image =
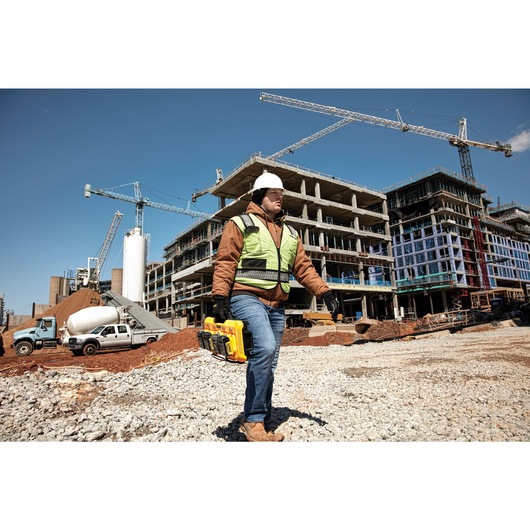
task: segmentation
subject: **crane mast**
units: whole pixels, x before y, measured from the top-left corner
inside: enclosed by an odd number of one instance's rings
[[[104,264],[106,261],[110,248],[123,215],[121,212],[117,211],[114,216],[100,251],[98,257],[94,258],[89,258],[89,264],[88,268],[90,275],[88,282],[91,285],[95,286],[98,291],[99,289],[100,277]],[[94,267],[89,266],[91,261],[94,263]]]
[[[106,260],[120,222],[123,215],[118,210],[114,215],[102,246],[97,257],[88,257],[87,268],[77,268],[76,272],[74,289],[76,290],[82,287],[89,287],[99,292],[101,271]]]
[[[399,121],[369,115],[325,105],[314,103],[267,93],[260,93],[260,100],[276,104],[338,117],[349,122],[357,121],[370,124],[394,129],[448,141],[451,145],[458,147],[463,175],[474,180],[469,151],[469,146],[477,147],[499,152],[503,152],[507,158],[513,154],[510,144],[478,142],[467,138],[467,126],[466,119],[462,118],[459,122],[459,131],[458,135],[406,123],[402,120],[398,110]]]
[[[110,247],[113,241],[119,225],[123,216],[121,212],[117,211],[114,215],[113,219],[110,226],[104,242],[101,248],[98,258],[98,276],[107,258]]]
[[[134,240],[133,244],[124,245],[123,287],[122,292],[123,296],[139,303],[143,300],[144,294],[141,286],[145,284],[145,250],[146,238],[143,234],[143,221],[144,207],[146,206],[203,219],[212,219],[212,214],[203,213],[165,204],[154,202],[143,196],[139,182],[134,182],[134,197],[108,190],[92,188],[90,184],[86,184],[84,194],[87,199],[93,194],[133,203],[135,204],[136,221],[135,228],[127,235],[131,237],[126,239]],[[126,259],[126,247],[129,251]]]

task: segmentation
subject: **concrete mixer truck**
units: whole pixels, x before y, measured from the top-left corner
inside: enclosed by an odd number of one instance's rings
[[[143,344],[157,340],[167,333],[167,329],[147,329],[139,325],[128,313],[126,307],[104,306],[96,306],[83,309],[71,315],[63,327],[58,328],[55,316],[37,318],[35,327],[21,330],[14,333],[12,346],[18,356],[26,356],[37,350],[44,348],[54,348],[61,344],[76,353],[92,354],[103,348],[130,347]],[[114,326],[117,334],[119,325],[129,335],[128,339],[123,333],[113,341],[110,332],[110,328],[105,330],[107,326]],[[85,347],[89,342],[90,346]]]

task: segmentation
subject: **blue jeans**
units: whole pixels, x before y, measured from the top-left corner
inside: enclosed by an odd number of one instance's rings
[[[236,295],[231,298],[230,303],[231,309],[234,319],[245,321],[248,329],[252,333],[253,341],[253,347],[247,359],[246,386],[244,409],[245,422],[262,422],[266,424],[270,421],[272,409],[272,398],[274,378],[274,372],[277,367],[280,347],[285,324],[285,308],[274,308],[262,303],[257,297],[246,295]]]

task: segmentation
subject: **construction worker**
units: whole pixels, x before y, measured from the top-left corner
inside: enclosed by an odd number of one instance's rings
[[[267,430],[271,419],[274,375],[285,325],[285,313],[284,304],[289,295],[289,279],[291,274],[304,287],[317,298],[323,299],[335,322],[338,316],[339,306],[330,289],[318,274],[306,253],[300,238],[294,229],[285,224],[282,206],[284,188],[281,179],[273,173],[265,172],[255,180],[252,190],[252,200],[243,215],[233,217],[225,225],[218,249],[212,287],[213,315],[217,323],[232,319],[244,321],[253,337],[253,346],[247,358],[246,387],[244,406],[244,419],[240,429],[249,441],[283,441],[284,435]]]

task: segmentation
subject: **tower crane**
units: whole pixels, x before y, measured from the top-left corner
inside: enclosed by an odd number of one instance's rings
[[[110,248],[123,215],[121,212],[117,211],[112,220],[103,244],[97,257],[93,258],[88,258],[88,265],[86,269],[77,269],[76,276],[76,289],[82,286],[92,288],[99,292],[100,279],[100,275],[109,252]]]
[[[135,197],[129,196],[109,190],[97,189],[92,188],[90,184],[85,185],[84,195],[87,199],[93,194],[124,201],[134,203],[136,216],[135,228],[128,233],[124,245],[124,258],[122,295],[135,303],[142,303],[144,299],[145,277],[146,264],[145,259],[146,238],[143,234],[143,215],[145,206],[169,211],[203,219],[210,219],[212,215],[178,207],[154,202],[143,196],[139,182],[133,182]]]
[[[465,118],[459,119],[459,130],[458,135],[435,130],[420,126],[404,123],[398,111],[399,121],[392,120],[341,109],[335,107],[318,104],[267,93],[260,93],[260,100],[285,106],[292,107],[324,114],[340,117],[349,122],[356,121],[395,129],[449,141],[450,145],[458,147],[462,173],[465,178],[475,181],[473,173],[469,148],[471,146],[504,153],[509,158],[512,154],[511,144],[490,143],[475,141],[467,138],[467,123]],[[339,121],[336,125],[343,123]]]
[[[141,190],[140,182],[133,183],[135,193],[134,197],[129,196],[109,190],[98,189],[92,188],[90,184],[86,184],[84,194],[85,198],[89,198],[93,194],[124,201],[130,202],[136,204],[136,211],[135,209],[136,219],[135,226],[139,228],[143,233],[143,219],[144,215],[143,210],[145,206],[164,210],[191,216],[197,218],[210,218],[211,214],[199,212],[174,206],[154,202],[143,196]]]

